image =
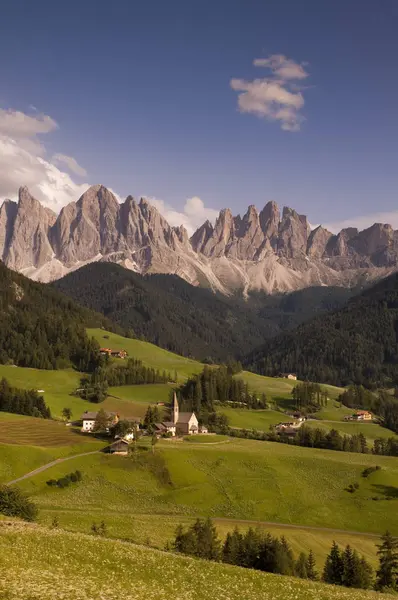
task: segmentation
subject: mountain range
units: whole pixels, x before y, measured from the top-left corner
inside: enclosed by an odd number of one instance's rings
[[[105,186],[97,185],[89,188],[78,200],[67,205],[57,215],[34,198],[26,187],[20,188],[18,203],[7,199],[0,208],[0,257],[7,266],[43,283],[56,280],[88,263],[97,261],[117,263],[140,274],[155,273],[177,275],[193,285],[209,288],[227,295],[262,290],[268,293],[287,292],[313,286],[334,286],[353,287],[384,277],[398,270],[398,233],[388,224],[376,224],[362,231],[351,227],[334,234],[320,226],[312,230],[306,217],[285,206],[281,214],[277,204],[269,201],[260,212],[251,204],[243,217],[233,215],[229,209],[222,209],[214,225],[207,220],[190,238],[184,226],[172,227],[153,205],[143,198],[138,203],[130,196],[121,204]]]

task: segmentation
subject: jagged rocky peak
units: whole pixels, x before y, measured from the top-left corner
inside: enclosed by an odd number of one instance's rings
[[[212,224],[209,220],[206,220],[194,233],[190,239],[191,245],[194,251],[200,253],[202,252],[204,247],[209,239],[214,234],[214,228]]]
[[[302,258],[306,253],[308,236],[310,232],[310,228],[306,216],[298,214],[295,210],[288,207],[284,207],[278,233],[278,251],[284,256],[288,258]]]
[[[271,244],[278,234],[279,225],[280,221],[280,211],[278,205],[273,201],[269,201],[264,207],[260,213],[259,217],[262,230],[266,238],[270,240]]]
[[[36,269],[52,259],[53,252],[48,237],[50,225],[53,221],[54,213],[43,207],[39,201],[31,195],[27,187],[23,186],[19,190],[18,205],[13,220],[9,225],[13,229],[7,231],[7,237],[9,241],[7,253],[4,258],[7,265],[16,270],[20,270],[32,267]]]
[[[310,258],[322,258],[324,255],[329,241],[333,236],[333,234],[321,226],[321,225],[312,230],[308,238],[307,249],[307,253]]]

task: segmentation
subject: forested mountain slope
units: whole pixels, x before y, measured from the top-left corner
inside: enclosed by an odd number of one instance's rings
[[[89,369],[97,354],[98,344],[88,339],[84,327],[99,326],[114,327],[109,320],[100,315],[78,305],[75,301],[46,285],[37,283],[9,269],[0,261],[0,363],[13,363],[20,366],[49,369],[61,368],[73,365],[84,370]]]
[[[345,307],[328,314],[321,315],[267,342],[248,356],[246,362],[252,370],[262,374],[274,375],[280,372],[296,372],[300,378],[340,385],[346,385],[352,382],[369,386],[398,384],[398,275],[395,274],[350,300]]]
[[[268,296],[263,293],[253,294],[247,302],[243,298],[218,295],[208,290],[190,285],[179,277],[171,275],[154,275],[142,276],[111,263],[92,263],[50,284],[91,309],[101,312],[125,329],[130,335],[143,336],[149,341],[176,353],[201,359],[210,357],[216,361],[224,360],[229,356],[239,358],[261,344],[266,338],[277,335],[281,330],[295,325],[318,311],[323,311],[340,306],[352,293],[342,288],[314,288],[311,294],[308,289],[290,295]],[[310,294],[312,301],[303,301]]]

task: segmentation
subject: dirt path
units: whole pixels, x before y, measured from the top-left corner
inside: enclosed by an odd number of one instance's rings
[[[36,469],[26,474],[7,483],[6,485],[11,485],[19,482],[36,475],[52,467],[62,463],[66,461],[85,456],[96,454],[101,451],[95,450],[97,451],[92,451],[69,456],[63,458],[59,458]]]
[[[379,539],[382,534],[378,534],[366,532],[330,528],[315,526],[283,523],[264,521],[254,520],[236,519],[216,517],[212,519],[216,522],[230,522],[238,524],[248,524],[266,526],[273,526],[282,528],[304,530],[317,531],[321,532],[343,534],[374,537]]]

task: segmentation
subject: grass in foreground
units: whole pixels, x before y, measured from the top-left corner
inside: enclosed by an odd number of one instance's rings
[[[0,522],[0,551],[3,559],[0,565],[0,595],[5,600],[52,600],[56,598],[67,598],[71,600],[96,600],[103,598],[110,600],[134,600],[138,597],[156,600],[175,598],[179,600],[206,600],[210,597],[216,599],[240,600],[246,598],[261,600],[361,600],[381,597],[376,593],[340,588],[286,577],[273,575],[166,553],[121,542],[24,524]]]

